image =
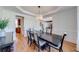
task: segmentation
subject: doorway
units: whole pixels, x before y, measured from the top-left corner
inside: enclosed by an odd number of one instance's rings
[[[16,35],[17,33],[20,34],[24,35],[24,17],[22,16],[16,16]]]

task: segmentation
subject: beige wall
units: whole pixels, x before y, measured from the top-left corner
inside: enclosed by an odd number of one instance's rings
[[[17,18],[16,20],[16,15],[23,16],[24,18],[24,33],[26,37],[26,30],[29,28],[34,26],[35,27],[39,27],[37,25],[37,21],[35,17],[30,16],[22,14],[17,13],[6,9],[4,9],[0,7],[0,18],[8,18],[9,19],[9,23],[7,27],[6,26],[5,31],[13,31],[14,33],[14,41],[16,39],[16,35],[15,31],[16,27],[16,22]],[[31,23],[31,27],[30,25]]]
[[[79,7],[77,7],[77,51],[79,51]]]
[[[66,39],[64,40],[74,43],[76,43],[77,39],[77,7],[75,7],[70,9],[64,10],[54,14],[51,16],[53,21],[53,33],[57,33],[62,35],[65,31],[67,34]]]

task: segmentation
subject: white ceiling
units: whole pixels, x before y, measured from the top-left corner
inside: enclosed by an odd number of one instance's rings
[[[33,16],[35,16],[39,15],[39,8],[36,6],[2,6],[2,8],[4,8],[18,13],[25,14]],[[73,6],[41,6],[40,9],[40,14],[44,16],[52,14],[60,11],[63,10],[75,7]]]
[[[32,13],[39,14],[39,8],[36,6],[29,6],[31,7],[27,6],[28,7],[24,6],[22,6],[20,7],[24,10],[26,10]],[[55,10],[59,7],[55,6],[54,7],[48,6],[41,6],[40,9],[40,13],[43,14],[50,12],[49,11]]]

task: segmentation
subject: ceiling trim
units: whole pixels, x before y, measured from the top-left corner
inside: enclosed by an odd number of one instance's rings
[[[28,14],[32,16],[37,16],[39,14],[35,14],[31,12],[27,11],[23,9],[19,6],[16,6],[17,10],[18,9],[22,12]],[[58,7],[56,10],[50,11],[49,12],[42,15],[43,16],[44,16],[55,13],[59,11],[59,9],[60,11],[62,7]]]
[[[50,11],[47,13],[43,14],[44,16],[55,13],[59,11],[59,9],[60,11],[62,7],[58,7],[56,10]]]
[[[32,13],[28,11],[23,10],[20,6],[16,6],[16,8],[20,10],[21,12],[34,16],[38,15],[33,13]]]

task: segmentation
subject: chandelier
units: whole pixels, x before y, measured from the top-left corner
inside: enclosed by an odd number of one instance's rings
[[[41,12],[40,8],[42,7],[38,6],[37,5],[39,13],[37,17],[38,20],[43,20],[43,15],[42,17]]]

